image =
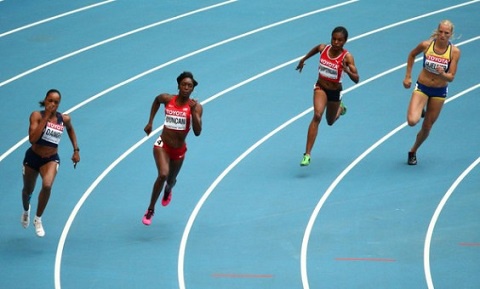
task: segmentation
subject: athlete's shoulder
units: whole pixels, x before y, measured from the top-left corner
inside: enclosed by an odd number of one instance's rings
[[[44,111],[33,111],[32,113],[31,111],[30,118],[32,120],[40,120],[42,117],[42,112]]]
[[[318,51],[321,52],[329,45],[327,44],[322,44],[324,43],[318,45]]]
[[[419,46],[421,46],[425,48],[426,49],[430,47],[434,47],[433,46],[435,42],[435,39],[431,38],[432,39],[423,40],[425,41],[420,42]]]
[[[451,46],[452,51],[458,51],[459,53],[460,49],[458,46],[451,42],[449,42],[450,48]]]
[[[158,95],[157,94],[156,100],[157,102],[162,103],[167,103],[175,96],[167,93],[162,93]]]
[[[42,111],[32,111],[30,115],[33,116],[40,116],[41,118],[43,111],[44,113],[43,109]]]
[[[458,59],[459,57],[460,59],[461,52],[460,48],[457,48],[459,47],[453,44],[449,44],[451,45],[451,50],[452,56]]]

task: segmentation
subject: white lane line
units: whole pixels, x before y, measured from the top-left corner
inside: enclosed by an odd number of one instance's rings
[[[139,28],[116,36],[102,41],[75,51],[70,53],[37,66],[15,76],[0,83],[0,87],[19,79],[34,72],[56,63],[97,47],[108,43],[128,36],[163,24],[198,13],[231,3],[238,1],[236,0],[231,0],[224,2],[210,6],[199,9],[186,13],[164,20]]]
[[[435,211],[428,228],[427,233],[426,240],[424,246],[424,268],[427,285],[429,289],[434,289],[434,287],[430,269],[430,251],[431,241],[434,229],[439,216],[449,198],[453,193],[456,188],[460,183],[480,162],[480,158],[476,158],[478,159],[475,161],[459,176],[446,193],[440,202]]]
[[[87,6],[74,10],[61,14],[29,24],[9,31],[0,34],[0,38],[20,31],[39,25],[45,23],[64,17],[70,15],[83,11],[112,2],[117,1],[115,0],[106,0],[108,1],[101,2]]]
[[[301,250],[301,272],[303,287],[304,289],[308,289],[310,288],[308,280],[307,265],[307,256],[308,244],[315,220],[316,220],[320,211],[327,199],[338,184],[357,164],[371,152],[389,138],[405,127],[407,126],[407,121],[396,128],[379,140],[353,161],[334,181],[325,192],[313,212],[306,227]],[[406,64],[401,65],[386,71],[358,84],[350,89],[345,90],[345,92],[352,90],[379,77],[397,70],[406,66]],[[445,103],[453,100],[466,93],[478,88],[480,84],[478,84],[458,94],[447,99]],[[472,38],[455,45],[460,46],[471,42],[480,39],[480,36]],[[423,58],[418,58],[414,61],[417,62]]]
[[[314,14],[313,11],[309,13],[294,17],[284,21],[278,22],[274,24],[265,26],[237,36],[228,39],[203,48],[199,50],[190,53],[174,59],[137,75],[115,85],[87,99],[73,107],[64,112],[66,113],[70,113],[96,99],[114,90],[132,82],[138,79],[154,72],[175,63],[208,50],[222,45],[230,42],[273,27],[284,23]],[[0,156],[0,162],[4,159],[24,143],[28,140],[28,135],[22,139]],[[314,11],[317,13],[337,7],[358,1],[359,0],[354,0],[335,5],[325,8]]]
[[[336,187],[349,172],[362,160],[370,153],[379,146],[392,136],[402,129],[407,126],[407,122],[405,122],[380,139],[370,147],[352,162],[334,181],[325,192],[317,205],[314,210],[308,223],[306,228],[305,233],[302,244],[301,257],[301,271],[304,289],[310,288],[308,281],[307,264],[306,264],[308,244],[315,220],[316,220],[321,209],[328,198]],[[480,87],[480,84],[479,84],[466,90],[459,95],[456,95],[449,100],[457,99],[457,97]],[[401,67],[406,66],[402,65]]]
[[[72,211],[62,232],[57,248],[55,262],[54,275],[55,289],[61,289],[61,261],[65,244],[66,238],[73,222],[83,204],[96,187],[112,169],[132,152],[153,136],[157,135],[163,128],[163,125],[155,130],[147,137],[143,138],[125,152],[118,158],[105,170],[96,179],[82,196]],[[354,0],[335,5],[308,13],[269,25],[229,39],[207,47],[209,49],[220,45],[272,27],[314,14],[337,7],[345,5],[345,3],[352,3],[360,0]],[[114,86],[87,100],[67,111],[64,113],[69,113],[77,108],[82,106],[106,93],[146,75],[167,65],[187,57],[184,56],[157,67]],[[223,94],[231,90],[240,86],[239,84],[233,87],[235,88],[228,89],[221,93],[213,96],[202,102],[204,104],[209,102]],[[277,68],[266,71],[271,72],[292,63],[297,60],[292,60],[277,67]],[[242,82],[243,85],[266,74],[265,72],[256,77],[253,78],[249,81]],[[188,55],[189,56],[197,54],[208,49],[204,48]],[[28,141],[28,136],[24,138]],[[1,161],[4,157],[2,155]]]
[[[109,166],[107,170],[98,178],[86,192],[72,212],[62,233],[58,248],[57,249],[57,253],[55,265],[55,282],[56,288],[60,288],[60,271],[61,257],[65,241],[67,235],[72,222],[82,205],[96,186],[116,165],[127,156],[135,149],[140,145],[146,141],[150,137],[144,137],[143,139],[123,154],[122,156]],[[283,64],[268,71],[272,72],[278,69],[294,62],[301,58],[300,57]],[[182,278],[180,279],[180,272],[179,274],[180,288],[184,289],[184,279]],[[308,109],[308,110],[296,117],[292,119],[292,121],[297,119],[309,112],[312,109]],[[183,263],[183,257],[182,260],[179,260],[179,272],[181,271],[183,277],[183,264],[180,270],[180,263],[184,264]],[[159,132],[163,128],[161,127],[150,134],[153,135]],[[187,236],[185,240],[188,239],[188,233],[187,235],[184,230],[184,237]],[[237,37],[233,37],[231,41],[237,39]],[[380,31],[387,29],[385,28],[377,30]],[[480,0],[470,1],[472,2],[476,2],[480,1]],[[184,242],[182,236],[182,243],[186,243],[186,241]],[[247,81],[243,83],[245,84],[251,81]],[[138,74],[134,79],[138,78]],[[182,247],[179,251],[182,252]],[[358,39],[362,37],[355,37]],[[57,279],[58,281],[58,287],[57,287]],[[212,47],[218,46],[217,44]],[[183,254],[184,256],[184,248],[183,249]],[[358,88],[361,85],[357,85]],[[202,103],[210,101],[208,100]],[[459,6],[464,6],[462,5],[456,5]],[[284,128],[283,124],[281,127]],[[271,137],[270,133],[268,136]],[[180,252],[179,255],[182,255]],[[192,222],[193,225],[193,219]]]
[[[0,83],[0,87],[5,84],[49,65],[60,61],[64,59],[101,45],[109,42],[143,30],[148,29],[146,27],[150,28],[170,21],[203,11],[207,9],[211,9],[215,7],[231,3],[231,2],[235,2],[238,0],[231,0],[225,2],[190,12],[169,19],[138,29],[129,32],[106,40],[84,48],[76,51],[64,56],[51,61],[44,64],[6,81]],[[150,70],[140,74],[109,88],[85,100],[64,112],[68,114],[96,99],[120,87],[136,80],[140,78],[161,68]],[[4,153],[0,157],[0,162],[21,146],[23,144],[28,141],[28,135],[27,135],[10,148]],[[168,63],[170,64],[174,62]]]
[[[455,181],[445,194],[436,209],[431,219],[427,232],[424,245],[424,269],[426,281],[428,289],[434,289],[433,279],[432,279],[430,263],[430,254],[431,242],[435,226],[442,211],[446,203],[455,190],[458,186],[463,180],[480,162],[480,158],[477,158]]]

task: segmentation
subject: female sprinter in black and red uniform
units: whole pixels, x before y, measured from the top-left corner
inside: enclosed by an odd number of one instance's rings
[[[329,45],[325,44],[320,44],[312,48],[299,62],[296,69],[301,72],[304,66],[305,61],[320,52],[320,57],[318,73],[318,79],[314,86],[313,102],[314,108],[314,113],[308,129],[306,148],[300,166],[308,166],[310,163],[310,155],[318,132],[318,128],[324,111],[326,110],[326,119],[328,125],[333,125],[336,120],[342,115],[346,113],[346,108],[341,101],[342,81],[343,75],[345,72],[354,83],[359,83],[359,75],[356,68],[353,55],[343,48],[348,38],[348,31],[343,27],[340,26],[333,29],[331,36],[331,42]]]
[[[163,198],[161,202],[163,206],[167,206],[170,202],[172,197],[172,189],[176,182],[177,176],[182,166],[187,149],[185,141],[191,127],[196,136],[200,136],[202,129],[202,119],[203,109],[202,105],[195,100],[189,97],[198,83],[190,72],[183,72],[177,77],[178,91],[178,95],[172,95],[165,93],[158,95],[154,100],[151,108],[149,120],[144,129],[148,136],[152,130],[152,126],[154,118],[161,104],[165,105],[165,118],[163,131],[154,144],[153,152],[158,174],[153,186],[150,203],[146,212],[142,220],[143,224],[150,225],[155,211],[155,206],[166,181]]]

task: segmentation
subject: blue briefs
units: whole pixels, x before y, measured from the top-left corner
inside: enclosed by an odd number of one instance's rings
[[[44,158],[38,155],[34,152],[33,151],[31,147],[26,151],[25,156],[23,163],[24,165],[29,167],[37,171],[39,171],[40,167],[52,161],[57,162],[55,163],[60,164],[60,159],[58,154],[55,154],[51,156]]]
[[[448,90],[448,86],[442,87],[436,88],[438,87],[429,87],[418,82],[416,84],[415,91],[418,91],[424,94],[429,97],[446,98]]]

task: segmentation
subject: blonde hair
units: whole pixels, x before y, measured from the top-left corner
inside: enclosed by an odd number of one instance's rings
[[[451,30],[451,34],[450,38],[452,39],[454,34],[454,24],[449,20],[441,20],[437,27],[432,33],[430,37],[431,38],[433,39],[437,37],[438,33],[438,28],[440,25],[444,25],[449,26]]]

